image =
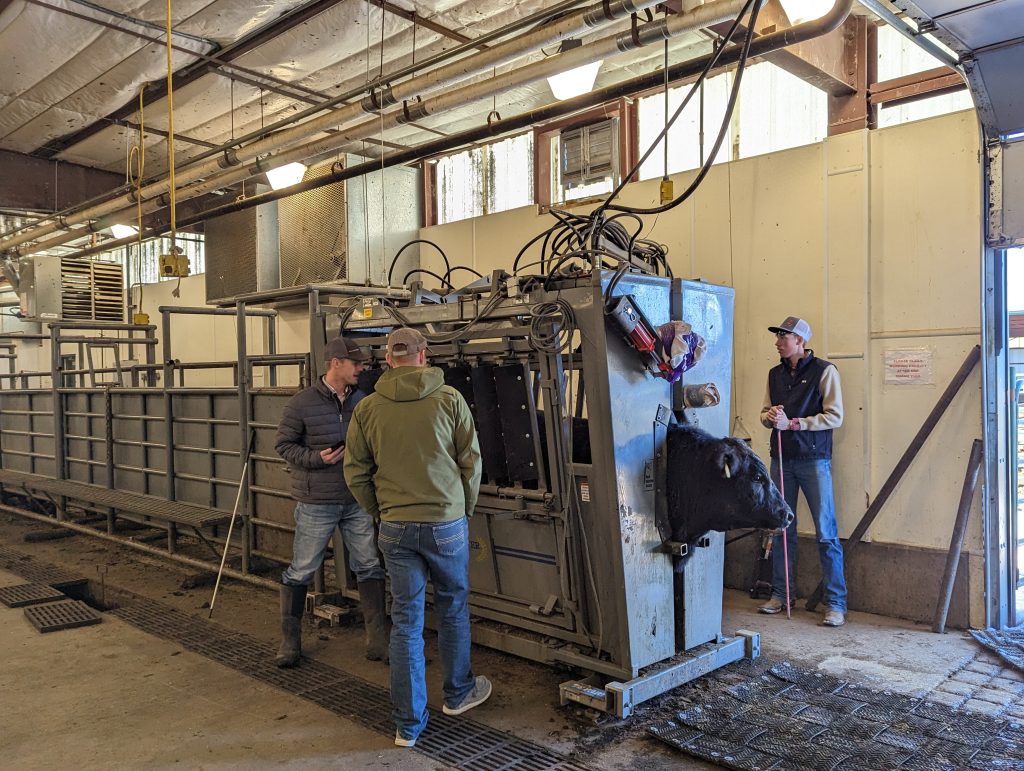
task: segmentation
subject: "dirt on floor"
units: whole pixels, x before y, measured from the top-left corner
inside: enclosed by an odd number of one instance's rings
[[[559,706],[557,685],[575,675],[478,646],[473,651],[474,670],[491,678],[496,690],[488,705],[472,715],[476,720],[570,756],[590,767],[605,769],[635,769],[638,755],[648,768],[707,768],[711,767],[684,756],[644,734],[645,726],[702,700],[712,690],[758,675],[774,662],[786,660],[808,669],[817,669],[876,688],[880,686],[921,696],[937,691],[978,659],[979,651],[961,632],[935,636],[919,625],[863,614],[852,614],[849,625],[837,630],[817,626],[818,617],[798,610],[792,620],[756,614],[756,603],[739,592],[726,592],[725,633],[744,628],[761,633],[763,657],[753,662],[741,661],[641,705],[630,719],[622,721],[576,708]],[[99,600],[106,587],[117,587],[206,619],[208,615],[213,583],[211,574],[83,535],[52,540],[30,534],[53,528],[14,516],[0,515],[0,543],[89,578]],[[265,641],[276,641],[278,634],[278,598],[273,591],[226,579],[218,595],[213,621]],[[389,685],[387,666],[363,659],[362,626],[356,621],[338,627],[304,628],[304,653],[385,688]],[[432,633],[426,633],[430,703],[439,706],[440,684]],[[209,560],[209,550],[201,544],[182,543],[182,552]],[[262,565],[265,576],[276,581],[278,568],[270,564]]]

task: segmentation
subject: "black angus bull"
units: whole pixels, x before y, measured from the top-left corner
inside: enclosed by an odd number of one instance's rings
[[[667,513],[671,532],[670,541],[692,545],[709,532],[745,528],[777,529],[791,523],[793,515],[760,458],[742,441],[731,438],[717,438],[697,428],[683,424],[668,426],[666,471]],[[591,464],[589,428],[585,419],[573,418],[572,447],[574,462]],[[545,432],[543,413],[538,412],[542,440]]]

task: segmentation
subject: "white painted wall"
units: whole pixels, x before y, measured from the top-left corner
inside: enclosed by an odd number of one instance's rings
[[[846,418],[835,438],[835,483],[841,536],[850,533],[971,347],[980,342],[980,184],[977,125],[972,111],[870,132],[855,132],[814,145],[716,166],[693,198],[672,211],[647,219],[647,236],[666,243],[675,274],[728,285],[736,288],[734,415],[753,434],[756,450],[767,457],[769,436],[758,419],[768,369],[777,362],[769,327],[791,314],[807,317],[814,330],[813,349],[836,363],[842,376]],[[869,534],[879,541],[945,550],[948,544],[971,441],[981,436],[980,373],[976,369]],[[509,268],[520,246],[554,222],[531,206],[495,215],[422,229],[422,237],[440,243],[452,261],[484,272],[497,267]],[[884,351],[904,347],[927,347],[934,355],[934,384],[915,386],[883,384]],[[980,591],[982,532],[977,501],[966,548],[971,552],[972,592]],[[622,194],[623,202],[646,205],[657,203],[659,180],[629,185]],[[693,178],[688,173],[673,177],[677,193]],[[431,250],[422,250],[423,267],[437,269]]]

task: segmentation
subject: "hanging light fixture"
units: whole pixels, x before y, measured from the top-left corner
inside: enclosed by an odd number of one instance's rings
[[[129,225],[117,224],[110,225],[111,232],[115,239],[120,239],[130,237],[138,234],[137,228]]]
[[[577,67],[547,78],[552,93],[557,100],[567,100],[589,92],[593,89],[597,74],[604,60],[594,62]],[[570,38],[561,42],[558,53],[563,53],[582,46],[582,41]]]
[[[272,189],[277,190],[296,184],[303,179],[306,169],[304,164],[298,162],[294,162],[275,168],[271,169],[265,173]]]
[[[795,25],[822,17],[833,5],[832,0],[779,0],[791,24]]]

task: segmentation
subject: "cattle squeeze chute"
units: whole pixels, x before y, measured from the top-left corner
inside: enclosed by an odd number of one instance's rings
[[[640,702],[743,656],[757,656],[757,634],[721,635],[724,538],[714,517],[752,494],[767,496],[758,511],[728,518],[730,526],[779,526],[788,511],[755,455],[733,439],[724,462],[719,439],[729,433],[733,289],[703,283],[640,274],[597,271],[577,278],[558,278],[494,295],[501,276],[487,277],[448,301],[364,302],[326,320],[328,338],[341,328],[383,358],[383,334],[396,325],[416,326],[430,338],[430,363],[445,370],[447,382],[465,395],[476,421],[483,459],[484,483],[470,528],[472,606],[475,641],[535,660],[577,666],[594,676],[562,684],[560,697],[624,717]],[[707,342],[703,358],[673,383],[655,374],[651,361],[608,316],[608,286],[613,282],[614,299],[626,296],[651,326],[682,318]],[[719,403],[706,407],[687,408],[686,395],[709,390],[712,383]],[[718,494],[684,510],[678,501]]]
[[[167,558],[202,565],[204,544],[218,557],[241,477],[240,529],[235,527],[230,577],[272,587],[279,576],[267,560],[288,564],[294,509],[284,464],[272,449],[276,427],[290,394],[321,374],[324,342],[343,330],[374,353],[365,386],[383,362],[385,335],[396,326],[416,326],[430,339],[430,360],[471,405],[482,451],[484,479],[471,530],[471,605],[474,641],[512,654],[581,671],[586,677],[562,684],[561,699],[626,717],[638,703],[758,650],[757,634],[722,635],[723,528],[740,526],[777,527],[788,515],[759,460],[743,444],[728,439],[730,412],[733,289],[639,272],[596,270],[517,278],[501,271],[440,295],[413,281],[407,288],[336,284],[314,285],[237,296],[228,308],[161,308],[161,327],[53,322],[32,340],[48,338],[52,362],[48,370],[0,375],[0,483],[7,503],[48,512],[52,522],[80,529],[100,515],[100,537],[115,538],[127,528],[166,528]],[[184,360],[192,341],[174,330],[198,316],[231,316],[237,336],[237,357],[218,362]],[[334,621],[346,612],[341,599],[358,597],[339,541],[335,552],[336,590],[321,573],[311,594],[314,615]],[[685,336],[686,324],[707,344],[699,361],[687,369],[659,358],[655,330]],[[122,348],[114,366],[94,370],[89,336],[99,330],[103,346]],[[276,347],[285,330],[292,336],[283,353]],[[216,384],[207,377],[213,367],[225,374]]]

